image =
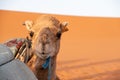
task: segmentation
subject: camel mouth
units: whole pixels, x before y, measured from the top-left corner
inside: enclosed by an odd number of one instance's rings
[[[45,60],[49,57],[54,57],[52,56],[48,53],[42,52],[40,52],[36,50],[37,51],[35,51],[37,56],[42,59]]]

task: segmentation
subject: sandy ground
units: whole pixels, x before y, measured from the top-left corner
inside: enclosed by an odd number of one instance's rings
[[[116,58],[114,59],[110,58],[105,60],[92,58],[93,59],[87,58],[81,58],[83,59],[79,59],[64,61],[58,61],[57,72],[57,73],[60,78],[60,80],[120,80],[120,58]]]
[[[120,18],[109,18],[89,17],[85,17],[71,16],[67,16],[53,15],[60,19],[60,21],[69,21],[69,26],[68,26],[70,30],[62,35],[60,53],[59,51],[57,62],[57,73],[61,80],[120,80]],[[9,39],[17,37],[26,37],[27,33],[26,29],[22,25],[22,23],[26,20],[31,19],[29,20],[34,20],[41,14],[29,13],[4,11],[0,11],[0,34],[1,34],[0,38],[0,42],[3,42]]]

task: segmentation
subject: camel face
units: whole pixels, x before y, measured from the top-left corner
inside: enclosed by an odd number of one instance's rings
[[[49,57],[50,56],[51,57],[56,56],[59,50],[60,44],[60,38],[58,38],[58,36],[51,31],[49,27],[45,27],[47,28],[43,28],[39,33],[37,37],[34,41],[34,50],[35,52],[40,58],[45,59]]]
[[[68,23],[67,22],[59,23],[61,22],[54,17],[46,15],[44,15],[40,17],[34,22],[34,25],[33,22],[29,20],[30,21],[25,21],[25,24],[24,24],[28,30],[29,31],[30,31],[34,32],[33,45],[33,49],[37,55],[41,58],[45,59],[50,56],[51,57],[56,56],[59,51],[60,44],[60,40],[62,33],[68,31],[68,28],[66,27]]]

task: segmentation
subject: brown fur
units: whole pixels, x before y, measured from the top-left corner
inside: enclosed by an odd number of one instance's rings
[[[32,49],[33,51],[33,55],[29,62],[28,61],[28,65],[34,73],[38,79],[39,80],[47,80],[48,73],[48,69],[44,69],[43,70],[42,65],[45,61],[48,56],[52,57],[51,58],[51,62],[52,68],[51,67],[52,72],[51,76],[52,76],[51,80],[57,80],[56,75],[56,63],[57,55],[59,51],[60,45],[60,33],[62,34],[63,32],[68,31],[67,24],[66,22],[62,23],[59,23],[61,22],[54,17],[50,16],[43,15],[45,16],[42,16],[36,20],[32,26],[30,26],[30,28],[25,24],[27,28],[30,31],[34,32],[33,41]],[[58,35],[58,36],[55,35],[59,34]],[[29,25],[29,22],[28,23]]]

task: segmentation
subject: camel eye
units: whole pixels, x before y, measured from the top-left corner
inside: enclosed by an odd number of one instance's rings
[[[61,32],[57,32],[56,36],[59,40],[61,37]]]
[[[32,30],[29,34],[31,38],[33,37],[34,33]]]

